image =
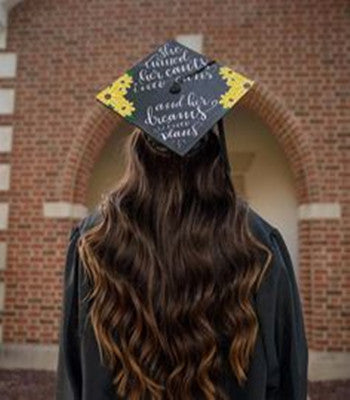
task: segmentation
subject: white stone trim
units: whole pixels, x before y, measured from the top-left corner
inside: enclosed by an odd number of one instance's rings
[[[5,297],[5,285],[4,281],[0,281],[0,311],[4,311]]]
[[[8,12],[15,6],[23,0],[0,0],[0,29],[2,29],[6,27],[8,23]]]
[[[202,53],[203,45],[203,34],[180,34],[182,35],[177,35],[175,39],[180,43],[200,53]]]
[[[13,78],[16,76],[17,62],[17,57],[16,53],[5,52],[1,52],[3,53],[0,53],[0,78]]]
[[[1,164],[0,162],[0,191],[5,191],[9,190],[10,186],[10,174],[11,168],[10,164],[5,163]]]
[[[23,368],[24,369],[39,369],[56,371],[58,359],[58,345],[41,345],[23,344],[3,343],[0,347],[0,368],[13,369]]]
[[[7,259],[7,243],[5,242],[0,242],[0,270],[4,270],[6,269]]]
[[[0,49],[4,49],[6,48],[7,36],[8,14],[9,10],[22,1],[23,0],[0,0]]]
[[[0,49],[5,49],[7,44],[7,27],[1,27],[0,25]],[[1,14],[1,9],[0,12]]]
[[[12,126],[0,126],[0,153],[5,152],[11,152],[12,148],[13,128]]]
[[[0,203],[0,230],[6,230],[8,227],[9,207],[9,204],[7,203]]]
[[[43,202],[43,211],[44,217],[51,218],[81,218],[85,217],[88,213],[87,207],[81,204],[76,204],[60,201],[62,202]]]
[[[11,114],[13,114],[14,110],[15,90],[11,88],[4,88],[0,89],[0,115]]]
[[[6,6],[5,4],[5,0],[0,0],[0,28],[1,30],[5,30],[7,26],[8,15],[8,11]]]
[[[321,352],[317,351],[309,350],[309,368],[308,373],[310,381],[334,380],[341,379],[350,379],[350,353],[342,352]]]
[[[341,207],[340,203],[333,202],[335,203],[311,203],[303,204],[299,205],[298,210],[298,217],[300,220],[321,219],[337,219],[341,218]]]

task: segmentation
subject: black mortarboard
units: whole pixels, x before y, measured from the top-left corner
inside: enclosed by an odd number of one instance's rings
[[[224,159],[229,169],[227,157],[223,124],[223,117],[240,99],[252,86],[254,82],[230,68],[210,59],[174,40],[169,40],[141,60],[117,79],[96,95],[96,99],[115,111],[129,122],[140,128],[153,139],[181,156],[186,155],[207,132],[218,122],[218,125]]]

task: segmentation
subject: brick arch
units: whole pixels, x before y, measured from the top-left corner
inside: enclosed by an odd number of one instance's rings
[[[318,169],[316,160],[309,134],[303,130],[298,120],[282,101],[278,98],[262,84],[257,82],[241,102],[244,107],[260,117],[263,122],[268,128],[270,132],[276,139],[280,145],[287,159],[295,180],[298,204],[320,201],[321,195],[321,189]]]
[[[250,91],[241,101],[243,107],[250,110],[260,117],[280,144],[287,158],[294,176],[297,190],[298,204],[319,201],[321,197],[320,181],[316,162],[308,134],[302,130],[296,118],[262,83],[256,83]],[[58,180],[56,196],[57,200],[84,204],[89,180],[96,161],[108,139],[121,123],[122,119],[113,111],[96,102],[87,112],[84,116],[66,159],[63,169]]]
[[[118,116],[115,112],[101,104],[96,102],[85,114],[78,129],[66,158],[57,183],[55,199],[59,201],[68,201],[72,203],[79,203],[84,204],[89,180],[96,161],[109,138],[123,122],[122,118]]]

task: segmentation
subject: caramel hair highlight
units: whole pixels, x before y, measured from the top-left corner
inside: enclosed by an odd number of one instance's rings
[[[159,151],[146,140],[142,131],[138,130],[127,138],[124,153],[127,163],[125,174],[113,189],[106,193],[98,207],[101,214],[101,221],[82,235],[79,240],[79,253],[90,284],[90,290],[85,299],[90,302],[89,316],[99,349],[101,360],[113,373],[113,385],[118,396],[132,400],[142,399],[167,400],[208,399],[229,399],[220,382],[225,357],[240,386],[244,385],[258,334],[259,324],[252,300],[266,272],[272,257],[270,249],[253,235],[249,225],[249,205],[236,193],[219,153],[218,137],[213,131],[198,151],[183,158],[170,151]],[[228,354],[223,354],[220,349],[224,339],[230,344]]]

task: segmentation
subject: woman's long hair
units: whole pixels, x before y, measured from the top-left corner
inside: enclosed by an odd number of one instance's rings
[[[271,250],[253,236],[248,220],[248,204],[237,194],[225,170],[225,165],[221,157],[218,136],[212,129],[198,149],[183,158],[172,151],[158,151],[139,129],[127,138],[125,150],[127,164],[125,174],[114,189],[106,194],[98,206],[101,216],[100,222],[84,233],[79,241],[79,253],[91,285],[87,298],[90,302],[89,315],[98,345],[101,360],[113,373],[113,384],[116,394],[131,400],[146,399],[228,399],[219,379],[223,372],[223,363],[227,360],[239,384],[243,387],[255,345],[259,326],[251,298],[258,288],[271,259]],[[229,345],[226,354],[221,349],[225,339]]]

